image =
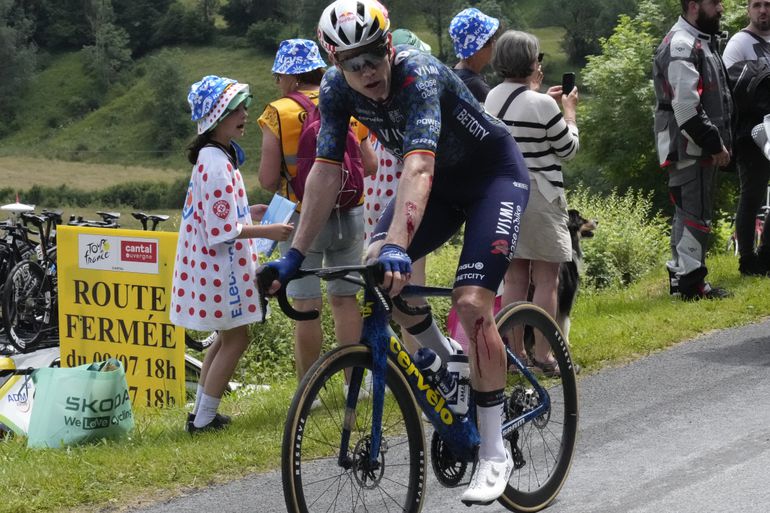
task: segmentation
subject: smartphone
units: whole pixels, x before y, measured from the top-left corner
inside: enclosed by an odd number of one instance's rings
[[[575,72],[568,72],[563,74],[562,79],[562,93],[567,95],[571,92],[575,85]]]

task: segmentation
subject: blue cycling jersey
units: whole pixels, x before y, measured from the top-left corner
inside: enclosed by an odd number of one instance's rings
[[[417,259],[438,248],[466,223],[464,242],[455,277],[455,286],[477,286],[496,291],[512,258],[519,232],[519,221],[528,201],[529,175],[520,151],[504,124],[487,113],[457,75],[435,58],[405,46],[399,46],[392,66],[390,95],[385,102],[374,101],[356,92],[348,85],[342,72],[333,67],[324,75],[319,101],[322,122],[317,141],[317,158],[342,162],[348,121],[352,115],[374,132],[381,143],[394,154],[403,159],[412,152],[431,152],[435,157],[434,178],[422,221],[407,249],[410,258]],[[385,239],[393,217],[395,205],[392,201],[378,222],[371,239],[372,243]]]
[[[402,159],[412,151],[429,151],[435,155],[437,170],[460,166],[488,155],[490,150],[497,147],[496,140],[511,137],[503,123],[487,113],[462,82],[452,71],[434,57],[419,52],[408,46],[399,46],[392,68],[391,94],[385,102],[376,102],[356,92],[350,87],[339,69],[333,67],[325,74],[321,87],[319,106],[323,122],[317,141],[317,157],[342,162],[348,118],[352,115],[375,133],[379,141],[391,152]]]

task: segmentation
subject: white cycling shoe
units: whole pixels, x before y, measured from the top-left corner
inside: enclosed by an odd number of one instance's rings
[[[485,505],[497,500],[500,496],[504,492],[513,469],[513,463],[510,451],[506,448],[506,457],[505,461],[499,462],[484,459],[480,459],[468,487],[461,497],[461,501],[468,506],[476,504],[479,505]]]

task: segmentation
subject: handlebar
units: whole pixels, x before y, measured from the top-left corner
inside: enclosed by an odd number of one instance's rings
[[[436,296],[445,297],[451,295],[452,289],[446,288],[408,285],[403,288],[401,294],[393,298],[389,298],[377,285],[384,280],[384,268],[379,262],[374,264],[346,266],[312,269],[300,269],[290,281],[310,275],[314,275],[324,280],[340,279],[357,284],[373,292],[387,312],[391,311],[393,305],[408,316],[426,315],[432,311],[430,305],[411,305],[404,299],[410,297],[417,297]],[[288,299],[285,286],[282,286],[274,295],[278,301],[280,308],[286,316],[296,321],[303,321],[316,319],[320,315],[317,310],[302,312],[295,310]],[[278,272],[272,267],[264,266],[257,272],[257,284],[263,303],[263,311],[267,303],[268,292],[272,283],[278,279]],[[349,273],[358,273],[362,278],[351,277]]]

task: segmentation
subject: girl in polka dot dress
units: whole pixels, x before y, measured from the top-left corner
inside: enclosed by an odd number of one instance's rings
[[[234,141],[243,135],[251,96],[247,85],[226,78],[207,76],[192,86],[188,98],[191,108],[193,121],[197,121],[198,136],[188,148],[188,158],[194,165],[182,214],[172,288],[171,322],[189,329],[204,331],[218,330],[217,341],[208,349],[202,368],[195,408],[186,428],[191,432],[223,428],[230,419],[217,413],[219,403],[239,359],[249,344],[248,325],[263,319],[259,295],[254,285],[258,259],[253,238],[287,239],[294,227],[287,224],[252,225],[252,214],[261,217],[265,206],[249,207],[244,184],[238,165],[243,159],[243,153]]]

